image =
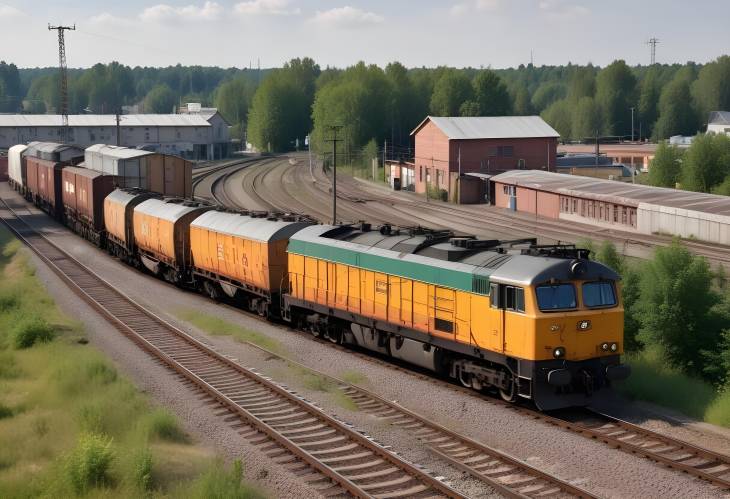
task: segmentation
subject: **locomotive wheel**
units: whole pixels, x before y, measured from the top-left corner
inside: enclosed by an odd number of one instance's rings
[[[512,403],[516,402],[517,398],[517,393],[516,384],[513,377],[510,377],[508,389],[499,388],[499,392],[502,399],[507,402]]]

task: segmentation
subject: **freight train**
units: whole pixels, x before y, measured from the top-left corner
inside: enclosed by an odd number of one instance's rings
[[[174,284],[195,289],[215,299],[227,298],[264,317],[286,323],[336,343],[352,345],[438,373],[473,389],[497,392],[506,401],[530,400],[541,410],[587,405],[606,392],[612,381],[626,379],[631,369],[620,361],[623,350],[623,314],[619,277],[612,269],[589,259],[589,252],[570,245],[539,246],[534,239],[503,241],[454,236],[451,232],[369,225],[323,225],[301,216],[278,216],[238,212],[138,189],[114,188],[114,182],[74,166],[48,167],[49,174],[59,175],[64,188],[60,204],[17,178],[18,165],[10,168],[13,186],[48,212],[125,262],[146,270]],[[11,148],[10,161],[19,154]],[[82,198],[71,199],[70,191]]]

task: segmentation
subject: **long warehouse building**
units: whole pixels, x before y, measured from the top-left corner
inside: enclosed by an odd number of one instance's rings
[[[148,150],[165,154],[176,155],[195,160],[209,160],[227,157],[230,152],[230,142],[229,125],[217,111],[212,113],[202,114],[129,114],[119,116],[119,124],[115,115],[69,115],[69,137],[68,142],[83,148],[94,144],[103,143]],[[38,141],[46,142],[57,141],[61,138],[62,124],[62,115],[0,114],[0,148],[7,149],[14,145]]]
[[[589,224],[601,227],[645,234],[668,234],[720,244],[730,245],[730,197],[703,193],[656,187],[535,170],[515,170],[496,175],[490,179],[492,192],[490,198],[495,206],[545,217]]]

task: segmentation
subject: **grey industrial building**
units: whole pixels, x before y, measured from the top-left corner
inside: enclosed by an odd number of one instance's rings
[[[196,160],[209,160],[227,157],[230,152],[230,142],[229,125],[217,110],[206,109],[205,112],[180,114],[130,114],[117,116],[88,114],[80,115],[69,115],[69,142],[82,148],[99,143],[111,144],[180,156]],[[7,149],[14,145],[37,141],[57,141],[61,138],[62,124],[62,115],[0,114],[0,148]]]

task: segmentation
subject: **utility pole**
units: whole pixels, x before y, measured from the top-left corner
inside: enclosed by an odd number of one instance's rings
[[[632,106],[630,109],[631,111],[631,141],[634,142],[634,113],[635,107]]]
[[[385,171],[387,151],[387,140],[386,138],[384,142],[383,159],[383,181],[386,182],[386,171]]]
[[[119,146],[121,145],[120,134],[120,126],[121,116],[120,118],[121,111],[116,112],[116,145]]]
[[[328,127],[333,133],[333,138],[328,140],[333,143],[333,162],[332,169],[333,173],[332,190],[333,198],[332,207],[333,211],[332,220],[332,224],[337,225],[336,202],[337,202],[336,179],[337,153],[337,142],[341,140],[337,138],[337,134],[339,130],[343,128],[343,125],[329,125]]]
[[[47,30],[57,30],[58,34],[59,67],[60,79],[60,112],[62,119],[62,132],[61,139],[62,143],[66,143],[68,139],[68,99],[67,72],[65,48],[65,41],[64,32],[67,30],[76,30],[75,24],[72,26],[51,26],[49,22]]]
[[[461,155],[460,144],[458,147],[458,185],[457,194],[458,204],[461,204],[461,187],[462,179],[461,174],[462,176],[461,163]]]
[[[660,42],[658,38],[652,37],[646,42],[651,48],[651,65],[654,65],[656,62],[656,45]]]

